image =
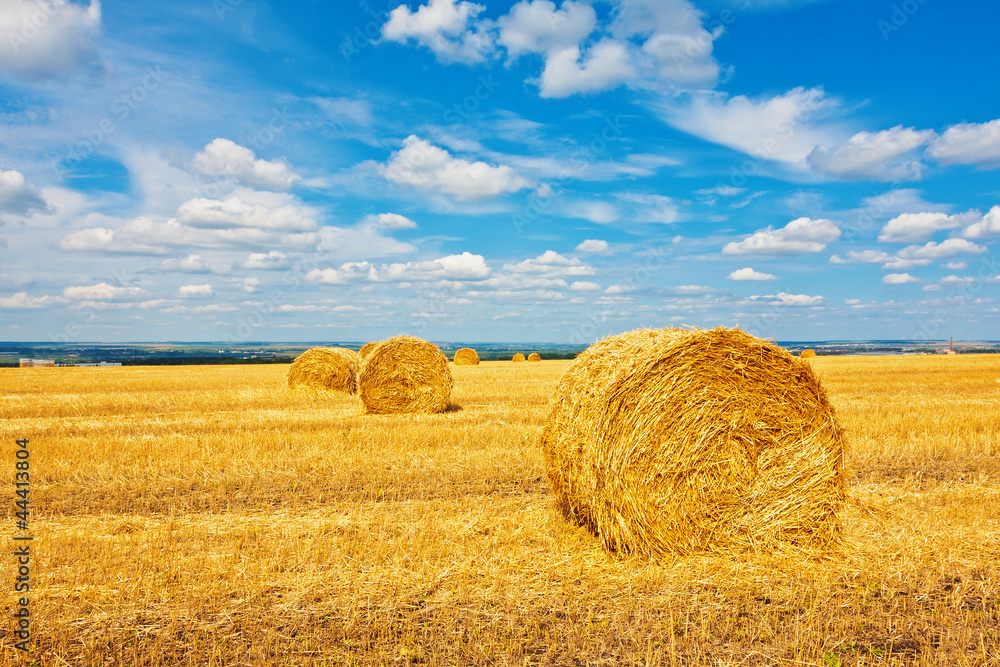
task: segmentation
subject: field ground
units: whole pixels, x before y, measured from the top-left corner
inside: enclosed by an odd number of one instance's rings
[[[285,366],[0,369],[0,431],[2,479],[13,479],[15,438],[31,438],[34,561],[32,602],[34,653],[27,659],[13,649],[11,583],[0,624],[0,653],[6,661],[50,665],[627,665],[1000,665],[1000,355],[950,357],[821,357],[812,361],[849,433],[852,502],[843,515],[847,545],[843,552],[823,555],[776,552],[650,562],[606,553],[591,534],[564,521],[548,492],[537,442],[549,395],[566,363],[514,364],[502,362],[455,368],[457,412],[431,416],[364,416],[352,396],[291,394],[284,386]],[[5,522],[14,533],[14,487],[4,481]],[[14,581],[14,557],[0,561],[3,581]]]

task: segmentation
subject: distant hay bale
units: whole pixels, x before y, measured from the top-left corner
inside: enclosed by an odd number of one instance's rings
[[[512,360],[514,362],[524,362],[525,360],[525,356],[521,353],[517,353],[513,355]]]
[[[318,389],[326,389],[356,393],[360,359],[358,353],[348,349],[319,347],[308,350],[297,357],[293,362],[287,374],[288,387],[300,387]]]
[[[361,360],[363,360],[368,357],[375,348],[381,341],[375,341],[373,342],[369,342],[363,345],[360,349],[358,353]]]
[[[453,381],[447,358],[435,345],[419,338],[408,336],[397,336],[383,341],[362,361],[359,376],[360,396],[367,414],[413,413],[440,413],[448,407]]]
[[[580,354],[566,369],[554,393],[541,439],[551,486],[566,513],[595,532],[608,549],[650,556],[724,550],[765,549],[776,543],[823,545],[839,539],[837,514],[845,498],[843,434],[835,414],[810,366],[777,346],[736,329],[719,328],[708,330],[639,330],[604,339]]]
[[[799,355],[800,358],[812,358],[817,356],[816,352],[812,349],[804,349]]]
[[[532,362],[536,362],[541,361],[541,356],[537,353],[532,353],[527,357],[527,361]]]
[[[454,358],[454,363],[457,365],[477,365],[480,363],[480,359],[476,351],[471,348],[462,348],[455,353]]]

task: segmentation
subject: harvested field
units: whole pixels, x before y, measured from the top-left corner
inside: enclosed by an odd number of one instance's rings
[[[1000,356],[961,355],[949,357],[820,357],[810,360],[848,436],[848,503],[843,512],[844,548],[821,558],[806,559],[790,548],[729,559],[706,554],[651,560],[610,554],[588,530],[565,521],[547,484],[539,437],[551,394],[568,361],[513,365],[506,361],[454,368],[454,399],[463,409],[434,415],[364,415],[347,393],[322,398],[282,390],[288,366],[242,366],[0,369],[0,434],[9,458],[14,438],[30,438],[33,512],[33,637],[39,649],[24,665],[247,665],[1000,665]],[[0,623],[0,656],[17,665],[9,616]],[[7,526],[14,523],[13,493],[8,487]],[[3,559],[7,582],[14,580],[13,558]]]

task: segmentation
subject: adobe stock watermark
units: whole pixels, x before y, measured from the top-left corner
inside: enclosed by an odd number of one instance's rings
[[[668,246],[650,247],[645,255],[645,261],[640,265],[632,268],[609,289],[613,289],[614,294],[632,295],[642,287],[651,281],[656,272],[665,266],[672,253]],[[584,314],[583,320],[569,330],[569,342],[575,344],[592,344],[598,335],[599,327],[621,311],[623,305],[621,301],[615,301],[607,307],[597,310],[590,308]]]
[[[239,343],[248,341],[258,329],[268,323],[286,302],[288,293],[297,290],[307,279],[309,272],[319,268],[320,261],[327,259],[323,254],[307,256],[291,268],[283,272],[280,281],[284,287],[280,289],[274,289],[269,292],[263,302],[253,304],[250,312],[240,316],[234,324],[233,332],[223,334],[223,340],[228,343]]]
[[[586,143],[574,151],[554,179],[545,180],[534,192],[527,196],[524,208],[518,213],[512,216],[511,222],[518,234],[522,234],[525,227],[533,224],[562,196],[564,191],[558,184],[568,179],[581,168],[595,161],[606,153],[610,144],[622,139],[624,132],[629,126],[623,122],[620,115],[613,118],[603,117],[604,125],[599,132],[595,132]]]
[[[792,138],[798,128],[808,121],[823,106],[817,98],[811,98],[793,113],[782,118],[774,127],[776,134],[766,138],[759,148],[749,152],[749,156],[743,159],[739,165],[731,168],[728,185],[735,187],[743,187],[748,183],[749,179],[759,174],[763,165],[772,159],[781,149],[784,141]],[[716,185],[721,187],[727,184],[720,182]]]
[[[72,165],[79,164],[93,155],[118,128],[120,123],[126,122],[139,107],[145,103],[151,93],[157,89],[168,76],[159,65],[147,67],[145,74],[138,83],[115,98],[110,107],[110,114],[101,119],[96,126],[83,132],[81,139],[71,146],[63,156],[52,163],[53,168],[59,178],[64,179],[69,175]]]
[[[906,25],[909,21],[929,0],[903,0],[903,2],[891,5],[891,11],[888,17],[880,19],[876,22],[876,26],[880,32],[884,41],[888,41],[892,35]]]
[[[78,338],[85,323],[98,317],[99,311],[92,307],[84,307],[79,309],[77,316],[74,320],[65,324],[61,331],[50,333],[49,338],[52,342],[68,343]],[[111,287],[120,288],[130,287],[134,281],[127,272],[113,267],[111,271],[112,277]]]
[[[256,154],[276,141],[283,135],[290,124],[291,117],[285,109],[272,109],[269,121],[260,125],[245,136],[239,139],[236,143],[253,149]],[[207,183],[199,185],[196,189],[197,196],[215,199],[222,195],[223,191],[237,184],[241,168],[236,162],[231,162],[226,165],[222,173],[213,175]]]
[[[360,26],[356,25],[351,33],[346,36],[340,47],[340,53],[345,62],[349,64],[354,57],[366,49],[378,43],[381,37],[382,28],[389,19],[392,11],[406,2],[390,2],[385,9],[378,11],[366,6],[364,8],[365,12],[372,18]]]
[[[951,311],[939,307],[932,315],[920,322],[918,330],[911,336],[915,340],[924,341],[937,340],[944,327],[950,324],[982,291],[987,283],[1000,282],[1000,262],[996,255],[980,259],[978,268],[974,277],[966,283],[957,285],[945,300],[956,304]]]
[[[37,5],[38,10],[29,16],[23,17],[19,32],[8,31],[7,38],[15,55],[19,53],[21,48],[26,45],[46,28],[53,17],[58,4],[45,2]]]
[[[900,198],[895,189],[865,200],[866,204],[856,216],[841,225],[844,240],[849,240],[861,235],[870,233],[880,228],[882,219],[886,218],[886,212],[892,210],[900,203]],[[900,183],[893,183],[890,187],[898,187]]]

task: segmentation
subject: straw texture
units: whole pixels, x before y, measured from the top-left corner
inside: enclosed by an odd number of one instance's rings
[[[525,360],[525,356],[521,353],[517,353],[513,355],[512,360],[514,362],[524,362]]]
[[[447,409],[453,385],[453,380],[446,356],[434,345],[419,338],[408,336],[397,336],[381,342],[362,362],[359,374],[360,395],[366,413],[373,414],[408,413],[438,413]]]
[[[455,353],[454,358],[454,363],[457,365],[477,365],[481,362],[477,352],[471,348],[462,348]]]
[[[532,362],[536,362],[541,361],[541,356],[537,353],[532,353],[527,356],[527,361]]]
[[[837,515],[845,497],[843,435],[833,409],[809,366],[775,345],[735,329],[720,328],[709,330],[638,330],[605,339],[588,348],[568,366],[553,395],[541,442],[552,488],[567,514],[593,530],[608,549],[651,556],[725,550],[764,549],[778,542],[821,545],[840,539]]]
[[[363,345],[360,349],[358,353],[361,360],[363,360],[368,357],[375,348],[381,341],[375,341],[373,342],[369,342]]]
[[[811,349],[804,349],[799,355],[800,358],[812,358],[817,356],[816,352]]]
[[[294,387],[335,390],[353,393],[357,393],[357,382],[360,359],[358,354],[352,350],[341,348],[325,348],[321,347],[308,350],[297,357],[293,362],[287,374],[288,387]]]

